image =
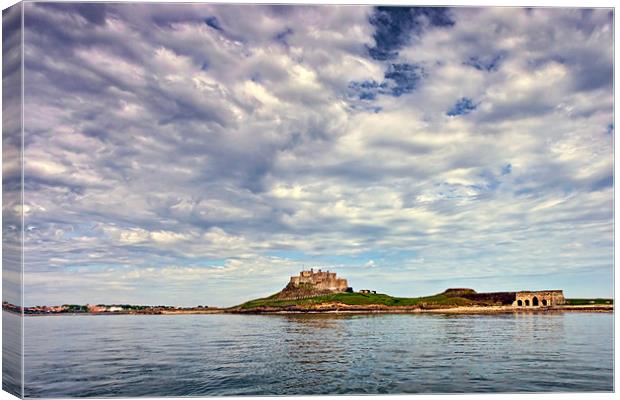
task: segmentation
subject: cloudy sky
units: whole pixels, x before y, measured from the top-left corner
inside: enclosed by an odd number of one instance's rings
[[[25,304],[124,302],[143,304],[230,305],[276,292],[303,267],[322,267],[342,274],[355,289],[367,288],[402,296],[428,295],[455,286],[485,291],[563,288],[568,297],[613,295],[613,15],[611,10],[488,8],[381,8],[362,6],[292,6],[173,4],[97,4],[25,3]]]

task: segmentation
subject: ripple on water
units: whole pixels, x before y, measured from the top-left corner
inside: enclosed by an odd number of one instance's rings
[[[26,318],[26,395],[33,397],[65,397],[245,395],[341,394],[581,391],[611,391],[613,387],[613,314],[569,314],[549,315],[536,314],[484,316],[400,315],[193,315],[175,316],[49,317]]]

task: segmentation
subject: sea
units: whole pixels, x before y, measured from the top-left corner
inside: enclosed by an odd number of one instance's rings
[[[24,317],[25,341],[24,369],[26,397],[87,397],[275,395],[445,393],[564,392],[613,392],[613,313],[548,313],[518,312],[509,314],[480,315],[401,314],[173,315],[73,315]],[[19,323],[19,317],[3,311],[3,323]],[[15,360],[4,359],[5,366],[16,365]]]

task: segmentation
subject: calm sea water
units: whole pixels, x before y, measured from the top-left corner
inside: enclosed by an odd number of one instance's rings
[[[588,313],[522,314],[484,316],[462,315],[196,315],[157,316],[51,316],[26,318],[25,395],[32,397],[114,396],[259,395],[372,393],[531,392],[566,391],[613,391],[613,315]]]

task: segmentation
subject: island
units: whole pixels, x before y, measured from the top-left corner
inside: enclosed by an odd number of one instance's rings
[[[614,312],[613,299],[598,298],[588,299],[566,299],[562,290],[550,290],[502,292],[489,292],[479,293],[470,288],[450,288],[438,294],[420,297],[395,297],[369,289],[353,290],[346,279],[337,276],[335,272],[312,269],[302,271],[296,276],[291,277],[287,285],[279,292],[267,297],[251,300],[236,306],[225,308],[208,306],[180,307],[160,305],[154,306],[122,304],[99,304],[21,307],[3,301],[3,310],[26,315],[61,315],[66,314],[81,315],[164,314],[219,314],[223,313],[242,314],[306,313],[433,313],[464,314],[579,311],[592,312]]]
[[[297,276],[293,276],[283,290],[268,297],[249,301],[238,306],[228,309],[228,312],[243,313],[293,313],[318,312],[367,313],[371,312],[384,313],[480,313],[533,312],[578,311],[607,312],[613,311],[613,300],[600,298],[592,299],[566,299],[562,290],[499,292],[479,293],[469,288],[451,288],[433,296],[415,297],[395,297],[368,289],[363,289],[356,291],[349,287],[346,279],[340,278],[333,272],[310,269],[303,271]]]

